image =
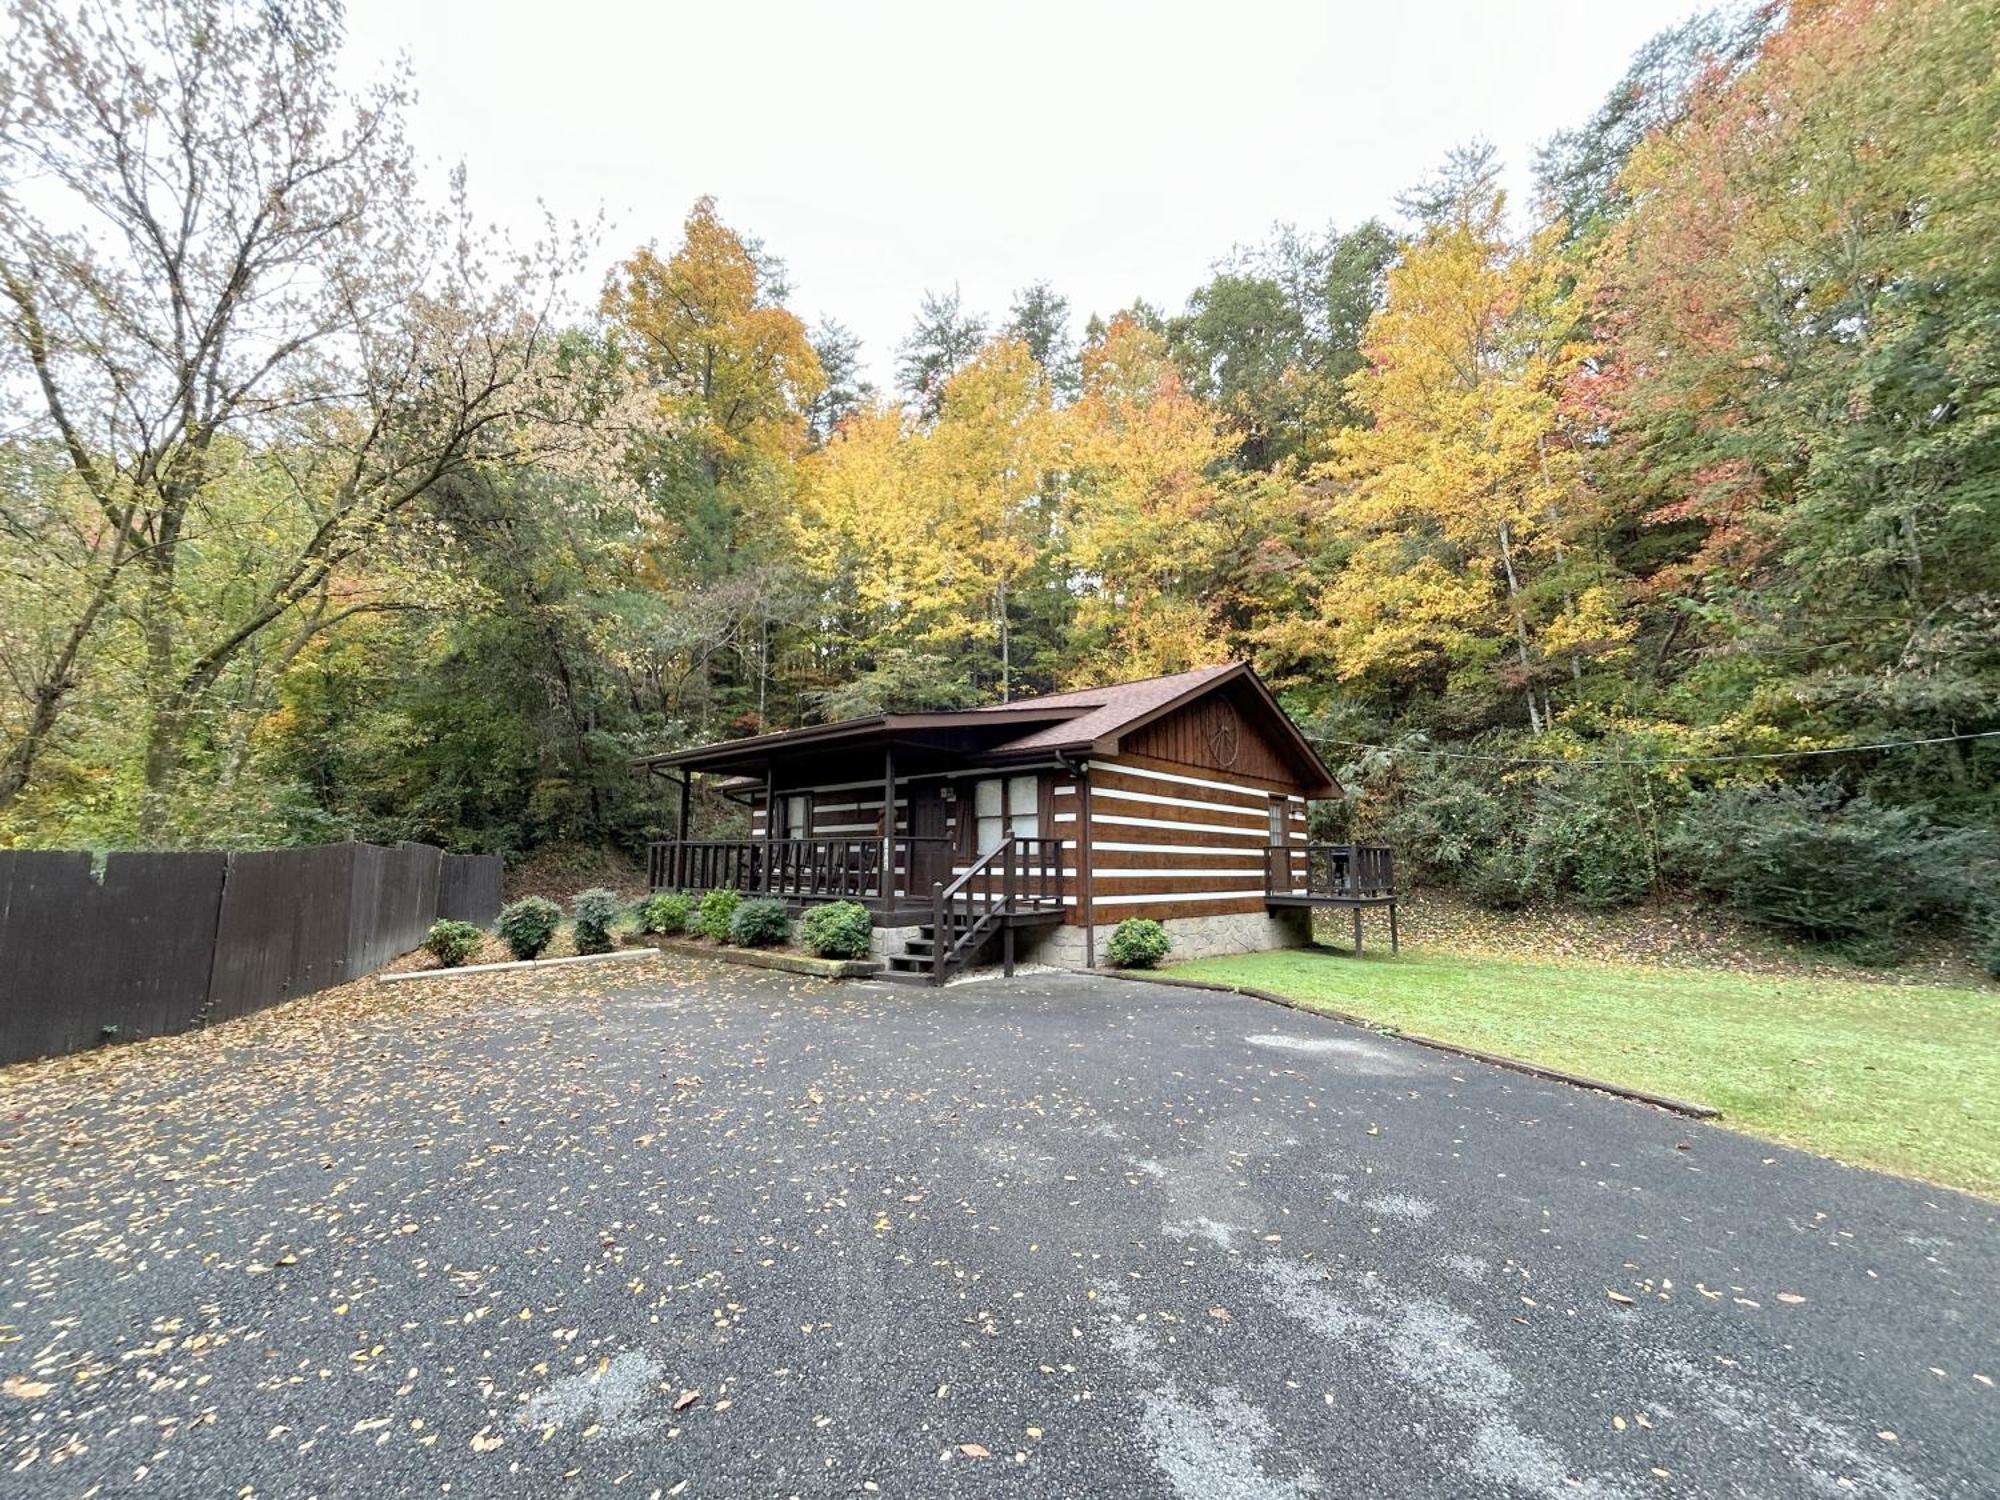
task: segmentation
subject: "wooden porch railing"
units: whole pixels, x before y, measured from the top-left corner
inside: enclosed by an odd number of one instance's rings
[[[873,899],[884,895],[883,869],[884,841],[879,838],[844,839],[716,840],[662,841],[648,845],[648,885],[655,890],[730,890],[788,898]],[[909,840],[892,840],[890,894],[894,893],[894,867],[909,868]]]
[[[947,884],[935,883],[932,895],[932,953],[931,984],[941,985],[949,971],[960,966],[1009,916],[1034,908],[1061,908],[1063,897],[1062,840],[1050,838],[1018,838],[1010,836]]]
[[[1266,849],[1266,894],[1307,897],[1331,901],[1371,901],[1388,899],[1395,894],[1393,856],[1389,846],[1376,844],[1273,844]]]

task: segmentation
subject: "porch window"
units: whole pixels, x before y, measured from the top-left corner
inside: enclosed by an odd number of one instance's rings
[[[1288,833],[1288,803],[1285,798],[1273,796],[1269,802],[1269,842],[1273,845],[1285,845],[1289,844]]]
[[[973,800],[976,837],[975,856],[982,856],[997,848],[1006,837],[1035,838],[1040,837],[1038,776],[1030,774],[975,782]]]
[[[781,817],[779,837],[786,840],[803,840],[811,838],[811,798],[809,794],[786,795],[780,799]]]

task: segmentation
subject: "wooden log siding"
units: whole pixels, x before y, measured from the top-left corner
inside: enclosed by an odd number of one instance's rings
[[[1271,857],[1271,806],[1274,796],[1284,800],[1287,842],[1303,847],[1306,837],[1305,805],[1291,784],[1274,777],[1125,753],[1092,761],[1089,838],[1095,917],[1103,924],[1131,917],[1168,918],[1263,912]],[[1268,758],[1252,756],[1261,769]]]

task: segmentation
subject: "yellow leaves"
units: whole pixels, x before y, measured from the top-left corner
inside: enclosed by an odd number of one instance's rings
[[[1344,679],[1427,670],[1440,662],[1453,672],[1491,672],[1504,660],[1511,686],[1530,689],[1547,656],[1617,649],[1634,633],[1589,547],[1596,500],[1582,477],[1558,397],[1590,350],[1571,335],[1576,321],[1553,237],[1516,247],[1503,239],[1496,200],[1425,231],[1389,274],[1387,302],[1370,322],[1363,346],[1369,363],[1347,381],[1348,397],[1373,420],[1343,432],[1307,494],[1315,513],[1349,544],[1346,556],[1320,600],[1320,626],[1330,628],[1335,674]]]
[[[938,419],[927,430],[910,427],[897,409],[884,405],[851,417],[823,450],[805,460],[795,539],[816,572],[856,599],[870,632],[903,644],[979,640],[991,635],[994,591],[1009,587],[1034,563],[1049,526],[1044,506],[1058,452],[1055,416],[1041,372],[1021,342],[1002,339],[990,344],[946,385]]]
[[[743,241],[717,218],[712,198],[698,199],[685,224],[682,244],[663,262],[652,247],[643,247],[614,273],[602,297],[602,308],[622,338],[627,354],[658,394],[662,413],[674,435],[689,441],[708,460],[717,464],[793,457],[804,447],[805,409],[826,383],[803,322],[771,300],[762,270]]]
[[[1546,655],[1567,652],[1605,652],[1627,644],[1636,632],[1636,621],[1620,616],[1621,599],[1613,589],[1600,584],[1588,587],[1560,611],[1542,631],[1539,644]]]

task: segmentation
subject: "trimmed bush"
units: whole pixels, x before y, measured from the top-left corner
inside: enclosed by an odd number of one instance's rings
[[[730,917],[729,932],[731,941],[745,947],[775,946],[785,942],[790,932],[790,921],[785,902],[773,899],[755,899],[738,905]]]
[[[733,890],[713,890],[702,896],[687,924],[687,930],[691,935],[707,937],[720,943],[728,940],[732,918],[741,901],[739,893]]]
[[[424,946],[445,967],[459,966],[478,950],[483,939],[482,929],[471,923],[457,920],[443,919],[433,923],[428,931]]]
[[[553,938],[561,921],[561,910],[554,902],[539,896],[528,896],[506,906],[498,917],[497,930],[517,960],[530,960],[540,956]]]
[[[602,888],[592,888],[577,893],[572,902],[575,947],[578,954],[597,954],[611,951],[613,944],[610,930],[619,913],[621,904],[615,892]]]
[[[685,892],[660,892],[649,897],[639,907],[640,930],[647,934],[680,935],[686,931],[689,919],[695,908],[695,896]]]
[[[1156,920],[1135,918],[1120,921],[1107,947],[1109,963],[1118,968],[1154,968],[1168,954],[1173,941],[1161,924]]]
[[[802,915],[799,926],[800,941],[809,953],[822,957],[841,959],[863,958],[871,951],[872,919],[867,909],[859,903],[844,901],[810,907]]]

